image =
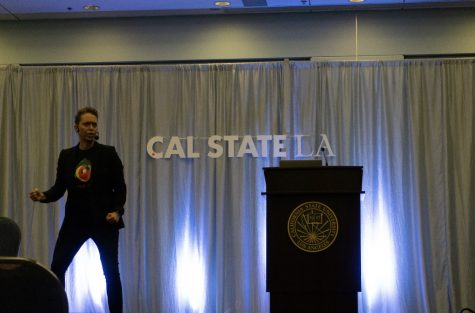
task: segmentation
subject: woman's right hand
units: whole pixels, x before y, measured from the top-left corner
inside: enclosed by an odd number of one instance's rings
[[[36,188],[34,188],[32,192],[29,195],[31,200],[36,201],[42,201],[46,199],[46,198],[43,192],[40,191]]]

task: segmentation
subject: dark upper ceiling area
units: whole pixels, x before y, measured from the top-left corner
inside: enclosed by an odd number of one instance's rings
[[[235,14],[266,13],[299,12],[338,11],[351,10],[393,10],[431,8],[448,8],[475,7],[475,0],[444,0],[366,0],[362,2],[352,2],[348,0],[237,0],[223,1],[199,0],[78,0],[0,0],[0,20],[6,21],[10,20],[15,21],[43,19],[103,18],[108,17],[125,17],[183,15]],[[217,6],[218,2],[228,4],[225,6]]]

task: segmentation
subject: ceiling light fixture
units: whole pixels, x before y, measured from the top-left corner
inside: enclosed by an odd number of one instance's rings
[[[366,1],[364,0],[349,0],[349,2],[356,3],[360,3]]]
[[[215,6],[222,7],[226,7],[231,5],[232,4],[228,1],[217,1],[213,4],[215,4]]]
[[[88,11],[96,11],[100,10],[100,7],[97,5],[87,5],[83,6],[84,9]]]

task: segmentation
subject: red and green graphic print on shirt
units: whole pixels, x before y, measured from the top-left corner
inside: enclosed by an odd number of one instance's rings
[[[92,168],[92,164],[88,159],[84,158],[84,159],[80,161],[76,167],[75,174],[75,178],[76,178],[82,182],[87,182],[90,180],[91,176]]]

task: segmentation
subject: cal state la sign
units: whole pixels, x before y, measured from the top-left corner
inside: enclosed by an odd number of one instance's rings
[[[234,135],[214,135],[205,138],[190,136],[183,137],[177,136],[154,136],[149,139],[147,143],[147,152],[149,156],[154,159],[169,159],[174,157],[184,159],[189,159],[205,157],[217,159],[224,157],[237,158],[241,158],[245,156],[250,156],[254,158],[265,157],[271,157],[289,158],[288,149],[291,140],[297,149],[297,153],[291,156],[296,158],[313,157],[319,157],[323,147],[326,152],[326,156],[331,157],[335,155],[326,134],[320,134],[320,145],[316,150],[310,151],[308,147],[313,136],[300,134],[291,136],[287,135],[278,134],[276,135],[246,135],[242,136]],[[205,140],[206,152],[204,153],[198,151],[197,147],[202,145]]]

